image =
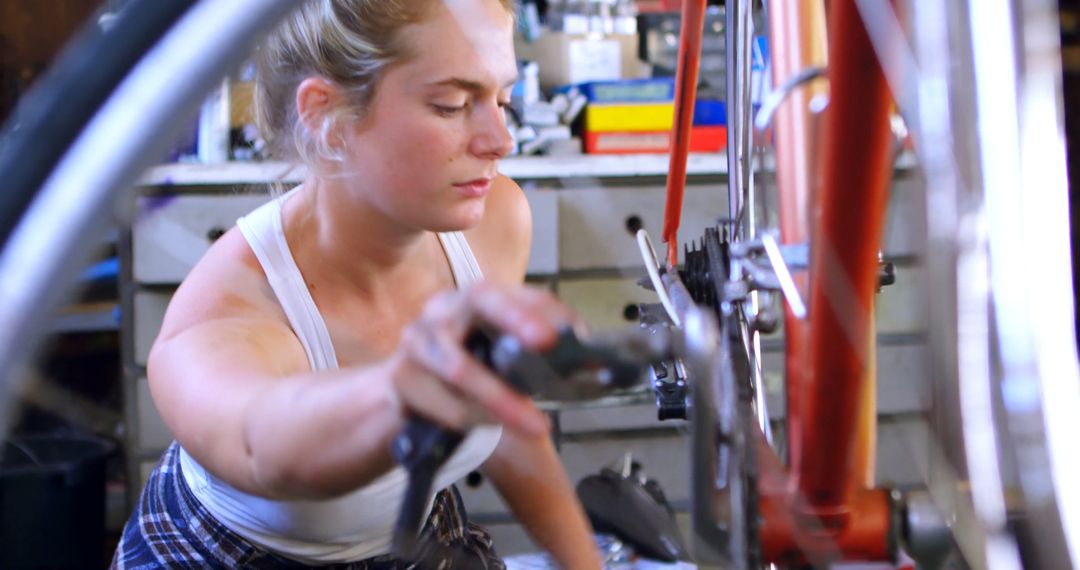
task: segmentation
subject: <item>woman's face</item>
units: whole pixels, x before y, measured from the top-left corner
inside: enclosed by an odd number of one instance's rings
[[[366,117],[347,132],[351,171],[356,172],[357,188],[363,188],[362,198],[405,226],[434,231],[461,230],[475,225],[483,216],[485,197],[497,172],[497,160],[509,152],[513,145],[505,124],[505,110],[517,72],[513,43],[512,18],[497,0],[441,0],[426,21],[401,29],[401,39],[411,48],[412,56],[384,72]]]

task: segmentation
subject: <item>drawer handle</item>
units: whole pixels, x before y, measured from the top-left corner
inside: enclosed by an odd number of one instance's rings
[[[472,471],[467,474],[465,479],[465,483],[467,487],[475,489],[479,487],[483,484],[484,478],[482,474],[478,471]]]
[[[207,232],[207,237],[210,242],[215,242],[226,233],[226,229],[216,226],[211,228]]]
[[[627,230],[631,235],[635,235],[639,230],[643,228],[643,221],[637,214],[628,216],[625,222],[625,226]]]
[[[640,310],[637,304],[630,303],[630,304],[625,305],[623,312],[623,316],[625,320],[630,321],[637,321],[640,316]]]

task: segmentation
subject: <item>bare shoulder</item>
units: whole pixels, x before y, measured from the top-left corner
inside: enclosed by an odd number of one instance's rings
[[[308,370],[306,354],[279,306],[253,253],[237,229],[233,228],[217,241],[184,280],[169,304],[160,333],[151,350],[147,364],[147,375],[153,400],[166,425],[187,452],[208,469],[241,488],[254,489],[244,451],[246,443],[242,421],[250,404],[273,381]]]
[[[484,217],[477,226],[464,233],[486,277],[495,281],[519,283],[523,280],[531,243],[532,229],[531,211],[524,192],[512,179],[500,174],[493,182],[491,193],[487,197]]]
[[[284,345],[295,344],[295,349],[300,349],[299,357],[303,354],[257,259],[238,229],[234,227],[217,241],[183,281],[170,302],[158,337],[154,346],[155,353],[171,340],[189,333],[214,334],[215,328],[221,327],[235,330],[238,323],[246,323],[251,330],[246,341],[254,340],[251,336],[264,336]],[[286,349],[285,354],[296,351]]]

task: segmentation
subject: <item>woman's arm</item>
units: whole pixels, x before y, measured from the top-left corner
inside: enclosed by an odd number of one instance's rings
[[[147,368],[155,403],[165,421],[184,448],[212,473],[245,492],[272,498],[316,498],[337,495],[376,477],[394,465],[388,452],[390,438],[401,428],[401,405],[379,367],[317,374],[308,373],[306,359],[295,337],[279,323],[268,319],[218,319],[191,328],[155,344]]]
[[[465,352],[461,341],[472,321],[485,320],[537,348],[554,342],[557,329],[555,299],[519,288],[484,284],[465,292],[442,293],[428,302],[418,320],[405,328],[396,351],[383,361],[333,372],[311,372],[303,348],[283,318],[252,294],[254,277],[240,273],[195,271],[176,292],[147,365],[151,392],[165,423],[185,449],[204,467],[233,486],[250,493],[271,498],[314,498],[338,495],[362,486],[393,466],[388,451],[390,440],[400,431],[406,411],[463,431],[480,422],[500,421],[511,430],[542,433],[548,424],[525,397],[514,392]]]
[[[314,498],[338,495],[364,485],[393,466],[388,452],[390,440],[402,429],[405,412],[423,416],[448,428],[464,431],[480,423],[501,422],[509,431],[544,434],[549,424],[526,397],[514,391],[463,350],[462,342],[470,323],[478,319],[492,323],[537,349],[555,342],[557,326],[551,319],[553,299],[525,290],[482,285],[465,292],[442,294],[427,304],[420,320],[406,328],[395,354],[373,365],[313,373],[298,364],[299,343],[283,325],[269,319],[216,319],[155,343],[148,366],[152,394],[165,422],[186,450],[211,472],[246,492],[273,498]]]
[[[505,430],[496,450],[484,465],[483,470],[537,543],[552,554],[562,568],[579,569],[600,568],[600,560],[591,528],[548,435],[525,436]],[[531,213],[524,193],[511,179],[500,176],[487,202],[487,210],[481,224],[466,234],[488,278],[507,283],[520,283],[524,279],[530,248],[532,229]],[[573,316],[564,312],[563,323],[569,325]],[[556,228],[538,228],[538,231],[556,231]]]
[[[596,547],[592,529],[548,435],[524,436],[505,430],[494,453],[484,465],[483,471],[506,501],[515,517],[522,522],[537,544],[550,553],[561,568],[576,569],[601,568],[600,556]]]

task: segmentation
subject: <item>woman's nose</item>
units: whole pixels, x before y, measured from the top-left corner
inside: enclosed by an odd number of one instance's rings
[[[492,105],[476,115],[476,129],[470,145],[473,153],[482,158],[496,159],[501,158],[510,153],[513,148],[513,140],[507,127],[505,111],[500,105]]]

